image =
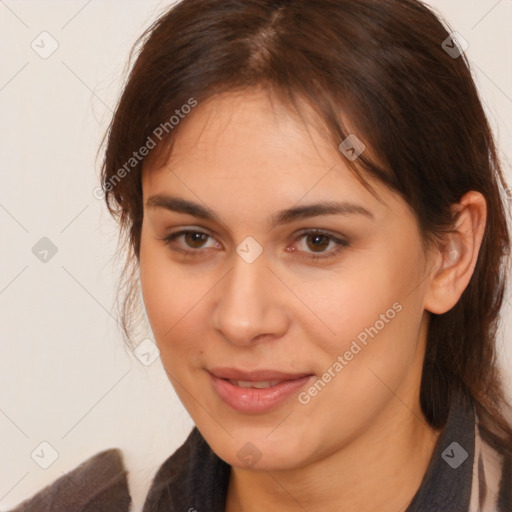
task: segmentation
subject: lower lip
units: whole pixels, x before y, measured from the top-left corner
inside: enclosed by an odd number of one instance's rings
[[[256,388],[243,388],[232,384],[228,381],[214,376],[210,374],[213,386],[218,395],[223,401],[234,409],[240,412],[251,413],[260,413],[268,411],[277,407],[283,403],[288,397],[299,390],[315,376],[312,375],[307,376],[294,380],[284,381],[274,386],[267,388],[260,389]]]

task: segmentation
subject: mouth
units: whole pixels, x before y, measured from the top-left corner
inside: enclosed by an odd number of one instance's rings
[[[215,368],[208,371],[210,375],[213,389],[222,401],[238,412],[251,413],[263,413],[274,409],[281,405],[293,394],[297,392],[314,378],[313,374],[309,373],[293,374],[270,370],[244,371],[232,368]]]
[[[254,383],[263,382],[280,382],[290,380],[294,380],[313,374],[309,372],[297,373],[293,374],[271,369],[247,370],[243,370],[235,368],[221,367],[208,369],[208,372],[218,378],[234,381]]]
[[[282,382],[287,382],[282,380],[260,381],[247,381],[228,379],[224,379],[233,385],[244,388],[248,388],[265,389],[270,387],[274,387]]]

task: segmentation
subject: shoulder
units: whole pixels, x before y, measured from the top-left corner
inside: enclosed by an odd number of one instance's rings
[[[112,448],[98,453],[83,462],[74,469],[61,477],[16,507],[6,512],[129,512],[131,501],[127,480],[127,472],[124,465],[121,452],[118,448]]]
[[[473,481],[470,512],[476,511],[487,512],[507,512],[512,510],[512,439],[506,444],[496,439],[486,431],[481,429],[478,422],[475,431],[475,451],[473,469]]]

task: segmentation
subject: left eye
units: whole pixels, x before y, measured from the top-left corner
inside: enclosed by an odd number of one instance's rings
[[[305,258],[314,259],[328,258],[337,255],[342,248],[348,246],[348,242],[339,238],[328,232],[325,232],[314,228],[313,230],[303,231],[296,237],[294,243],[303,239],[311,243],[306,242],[307,248],[314,250],[311,252],[300,250],[297,252],[307,252]],[[182,230],[163,238],[164,244],[171,246],[171,249],[185,253],[194,256],[200,254],[205,250],[204,245],[208,238],[213,238],[211,234],[196,230]],[[182,237],[188,249],[181,247],[173,247],[175,241]],[[332,243],[335,249],[328,251],[324,250]],[[294,252],[297,250],[293,249],[289,252]],[[217,242],[216,247],[221,246]],[[315,250],[320,248],[320,252]]]
[[[327,258],[335,256],[345,247],[349,245],[347,241],[339,238],[330,233],[314,229],[316,230],[309,230],[301,233],[296,239],[296,241],[304,239],[307,248],[314,250],[312,254],[305,251],[308,255],[304,257],[315,259]],[[334,249],[329,251],[323,250],[321,249],[326,249],[332,242]],[[320,249],[320,251],[316,251],[316,249]]]

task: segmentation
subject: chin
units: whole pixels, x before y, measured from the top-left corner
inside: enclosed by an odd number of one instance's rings
[[[272,441],[265,438],[271,430],[265,428],[260,435],[254,435],[254,428],[252,436],[249,432],[239,435],[231,430],[233,437],[223,436],[224,440],[221,442],[212,442],[207,441],[214,452],[229,465],[242,469],[272,471],[293,469],[305,464],[304,457],[304,447],[300,448],[301,444],[298,440],[287,445],[283,443],[282,439],[277,438]],[[290,440],[290,435],[286,437]]]

